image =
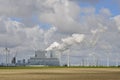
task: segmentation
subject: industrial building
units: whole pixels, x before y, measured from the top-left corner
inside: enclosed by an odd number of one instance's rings
[[[57,56],[54,52],[49,52],[42,50],[39,50],[35,51],[35,56],[30,58],[29,60],[28,58],[28,65],[35,65],[48,66],[59,66],[60,65],[59,60]]]

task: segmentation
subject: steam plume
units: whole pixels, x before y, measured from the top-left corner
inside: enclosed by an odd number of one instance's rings
[[[68,49],[72,46],[76,44],[78,44],[82,42],[85,36],[83,35],[85,34],[72,34],[72,36],[70,37],[68,37],[60,40],[63,42],[61,44],[57,42],[52,43],[46,50],[46,51],[55,50],[64,51]]]

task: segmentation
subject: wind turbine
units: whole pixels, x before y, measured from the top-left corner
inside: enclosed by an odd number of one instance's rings
[[[117,68],[119,64],[117,63],[119,63],[118,59],[119,60],[117,56],[116,61],[116,66]],[[118,53],[116,53],[117,55],[118,57]]]
[[[70,64],[70,53],[69,52],[71,51],[68,51],[67,56],[67,65],[69,68]]]
[[[61,52],[59,53],[59,57],[60,63],[61,65],[61,54],[63,52],[67,52],[67,56],[66,54],[67,58],[67,67],[71,66],[70,65],[70,49],[69,48],[65,48],[63,51],[62,49],[58,51]]]
[[[71,66],[70,65],[70,48],[66,48],[65,50],[67,51],[67,67]]]
[[[58,53],[59,57],[59,63],[61,67],[61,52]]]
[[[92,39],[90,40],[90,43],[93,50],[94,51],[96,50],[96,45],[100,38],[102,32],[102,33],[105,32],[107,28],[105,27],[105,28],[101,27],[95,30],[91,30],[91,32],[93,36],[92,36]],[[95,62],[94,64],[96,66],[96,62],[97,62],[98,65],[98,60],[94,52],[94,55],[92,54],[92,56],[94,56]],[[100,25],[101,26],[101,25]],[[97,61],[96,61],[97,60]]]
[[[61,62],[62,52],[64,51],[53,49],[55,50],[50,50],[55,52],[54,55],[56,52],[56,55],[59,60],[59,64],[61,67]]]
[[[68,47],[67,47],[63,49],[61,48],[62,49],[58,49],[59,55],[58,53],[60,64],[61,66],[61,57],[63,56],[61,56],[63,52],[68,51],[67,54],[67,65],[69,68],[70,64],[70,57],[69,52],[70,52]],[[57,50],[56,49],[56,51],[57,51]]]
[[[116,52],[114,57],[115,57],[114,63],[115,61],[115,66],[118,67],[119,65],[119,54],[120,53]]]
[[[7,40],[5,43],[5,49],[4,47],[5,55],[5,63],[6,61],[5,65],[8,66],[8,58],[9,60],[8,55],[10,51],[10,50],[7,46]]]
[[[107,55],[106,53],[107,59],[107,66],[110,66],[110,51],[108,50],[112,49],[112,46],[109,44],[105,45],[104,44],[103,49],[105,49],[107,51]]]
[[[7,48],[4,49],[6,53],[6,66],[8,66],[8,55],[10,51],[9,48],[5,47]]]

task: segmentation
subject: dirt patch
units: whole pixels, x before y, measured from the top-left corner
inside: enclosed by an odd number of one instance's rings
[[[54,68],[50,69],[25,69],[15,70],[13,69],[9,70],[3,69],[5,70],[0,70],[0,80],[120,80],[120,69],[109,69],[105,68],[101,69],[91,68],[93,69],[89,68],[91,69],[87,68],[61,68],[63,69],[59,68]]]

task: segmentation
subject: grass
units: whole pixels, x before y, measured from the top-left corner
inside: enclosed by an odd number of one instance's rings
[[[54,68],[120,68],[120,67],[112,66],[106,67],[108,66],[69,66],[71,67],[63,66],[40,66],[42,67],[38,66],[40,67],[36,66],[19,66],[13,67],[15,66],[11,67],[13,66],[9,67],[11,66],[3,66],[5,67],[1,66],[0,69],[41,69]]]

